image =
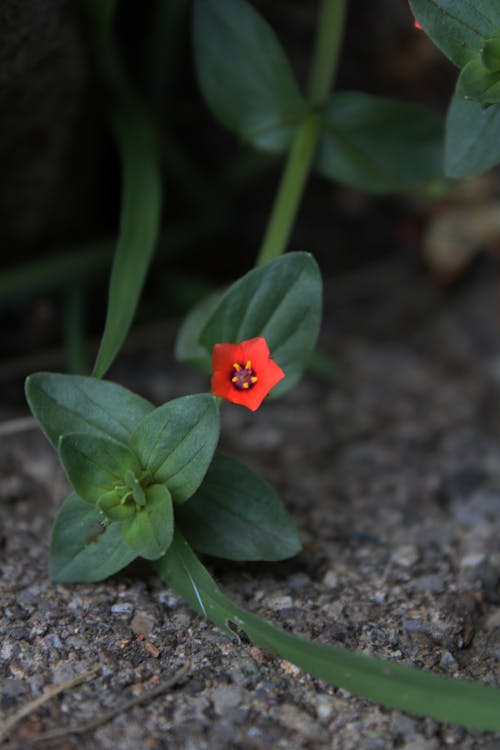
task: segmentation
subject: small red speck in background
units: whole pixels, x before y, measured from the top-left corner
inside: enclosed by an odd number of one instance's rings
[[[422,30],[422,27],[417,20],[414,20],[414,25],[415,29]]]

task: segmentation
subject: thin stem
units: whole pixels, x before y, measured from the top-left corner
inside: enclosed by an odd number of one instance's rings
[[[316,38],[308,89],[308,102],[315,107],[323,105],[328,98],[332,87],[336,71],[344,33],[346,13],[347,0],[323,0],[318,17]]]
[[[287,246],[316,149],[319,131],[319,119],[314,115],[309,115],[298,128],[290,150],[275,200],[257,261],[258,266],[281,255]]]
[[[258,265],[280,256],[285,250],[291,234],[307,179],[312,166],[321,130],[319,117],[313,112],[327,101],[333,83],[342,41],[347,0],[322,0],[318,18],[316,36],[308,93],[308,100],[312,110],[304,119],[297,131],[293,140],[256,263]]]

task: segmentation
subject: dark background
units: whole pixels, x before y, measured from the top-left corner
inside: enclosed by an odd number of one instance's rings
[[[119,219],[120,171],[107,115],[111,94],[99,68],[88,27],[76,4],[56,0],[4,0],[0,9],[0,271],[22,274],[0,290],[0,379],[21,379],[32,369],[61,369],[65,366],[63,336],[70,286],[41,280],[42,268],[31,272],[32,286],[22,283],[27,264],[62,256],[67,258],[85,248],[99,253],[102,242],[108,243],[93,271],[78,281],[74,292],[85,296],[85,333],[91,339],[89,361],[103,327],[110,259]],[[163,227],[155,260],[137,317],[138,325],[181,316],[209,287],[234,278],[253,267],[282,169],[282,160],[248,148],[215,122],[199,95],[191,61],[189,3],[120,0],[116,22],[117,39],[131,80],[162,134],[164,193]],[[395,256],[403,256],[427,273],[421,260],[422,234],[442,205],[417,195],[377,197],[314,176],[310,179],[289,248],[314,252],[327,279]],[[444,115],[456,72],[422,33],[415,30],[410,10],[404,1],[350,2],[345,44],[337,80],[338,89],[358,90],[425,105]],[[294,0],[263,2],[254,3],[277,32],[301,84],[306,82],[315,25],[316,4]],[[429,284],[444,280],[440,272],[429,274]],[[482,193],[496,192],[496,183],[490,181]]]

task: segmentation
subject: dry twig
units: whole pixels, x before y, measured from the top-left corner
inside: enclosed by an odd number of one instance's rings
[[[22,745],[9,745],[9,750],[22,750],[40,743],[61,738],[72,734],[81,735],[92,731],[107,723],[118,715],[159,696],[177,684],[190,670],[190,664],[187,664],[172,675],[169,679],[143,694],[130,699],[120,706],[110,710],[91,720],[84,723],[52,730],[34,737],[24,740]],[[13,719],[17,721],[30,711],[24,711],[21,717],[21,710]],[[0,733],[0,742],[6,735]],[[35,707],[34,703],[30,705],[32,711]],[[42,702],[39,698],[38,706]],[[65,686],[57,686],[61,688],[58,692]],[[86,673],[87,678],[90,673]]]
[[[96,666],[60,684],[49,687],[37,698],[25,705],[17,712],[0,725],[0,743],[4,741],[14,726],[23,718],[33,712],[48,701],[60,693],[81,683],[91,678],[99,671],[100,667]]]

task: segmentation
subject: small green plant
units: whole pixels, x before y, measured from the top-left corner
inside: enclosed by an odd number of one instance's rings
[[[446,122],[444,169],[447,175],[456,178],[468,176],[492,167],[500,161],[500,146],[498,137],[500,118],[500,64],[498,54],[500,43],[500,6],[493,0],[484,0],[480,3],[473,3],[466,0],[410,0],[410,4],[418,22],[440,50],[460,69],[455,92],[449,107]]]
[[[385,705],[481,729],[500,730],[500,692],[494,688],[450,679],[323,644],[311,643],[281,630],[239,607],[222,593],[195,552],[232,560],[281,560],[298,553],[299,535],[275,491],[242,463],[217,451],[222,401],[228,401],[255,411],[269,397],[280,397],[299,381],[314,351],[320,326],[322,285],[317,264],[310,253],[285,253],[308,174],[314,169],[326,176],[377,193],[416,189],[442,177],[443,127],[438,117],[416,106],[383,100],[358,92],[331,93],[344,28],[345,0],[322,0],[308,91],[301,93],[283,50],[269,25],[246,0],[193,0],[193,34],[195,57],[201,90],[214,115],[226,128],[258,149],[285,155],[285,168],[255,266],[226,290],[201,301],[183,323],[176,344],[176,356],[207,373],[207,392],[178,398],[157,407],[121,386],[102,379],[122,345],[130,325],[156,241],[161,201],[155,129],[124,81],[111,37],[112,2],[93,5],[104,69],[117,95],[113,115],[124,164],[122,222],[112,273],[106,325],[92,377],[40,372],[27,378],[26,393],[30,408],[59,456],[73,489],[60,511],[53,532],[49,568],[52,579],[64,582],[98,581],[118,571],[139,556],[150,561],[155,571],[200,613],[231,634],[241,628],[251,639],[323,679]],[[446,130],[447,171],[454,176],[489,167],[499,159],[498,132],[500,10],[495,2],[482,3],[481,14],[469,3],[450,0],[412,0],[417,21],[462,69]],[[468,112],[463,122],[456,113]]]

